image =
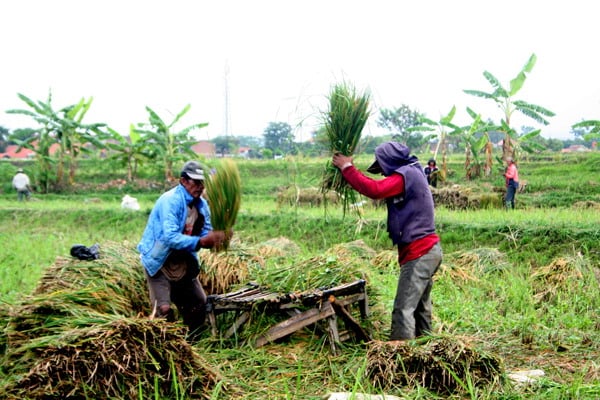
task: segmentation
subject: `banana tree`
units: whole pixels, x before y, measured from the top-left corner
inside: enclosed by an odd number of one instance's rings
[[[467,113],[473,118],[473,122],[468,126],[464,128],[463,139],[465,143],[465,163],[464,167],[466,174],[468,180],[481,176],[481,170],[483,166],[484,175],[489,176],[492,169],[493,160],[492,153],[493,147],[489,137],[490,124],[482,122],[481,115],[476,113],[471,109],[467,107]],[[485,155],[483,163],[480,159],[482,152]]]
[[[436,159],[439,151],[441,150],[442,156],[442,161],[440,171],[442,182],[447,177],[447,136],[453,136],[460,135],[464,129],[452,123],[452,121],[456,114],[456,108],[454,105],[449,112],[437,121],[432,120],[422,115],[419,118],[420,125],[409,129],[424,132],[436,132],[432,134],[430,134],[425,138],[428,140],[434,137],[437,137],[437,144],[434,153],[434,159]]]
[[[34,101],[19,92],[18,96],[30,109],[10,109],[5,112],[28,116],[38,123],[39,127],[31,129],[31,135],[25,140],[18,142],[19,147],[27,148],[35,152],[39,168],[40,186],[44,192],[48,192],[52,185],[61,188],[64,184],[64,170],[66,164],[69,170],[68,185],[74,184],[77,157],[84,151],[90,151],[84,146],[89,143],[97,147],[103,147],[101,143],[94,134],[105,124],[83,124],[82,120],[89,109],[92,100],[80,100],[77,104],[68,106],[56,111],[52,108],[52,96],[50,92],[46,101]],[[59,147],[55,154],[51,154],[51,149],[56,143]]]
[[[46,102],[39,101],[35,102],[22,94],[18,94],[18,97],[29,106],[31,110],[27,109],[15,109],[7,110],[6,113],[13,114],[20,114],[30,117],[38,123],[39,127],[35,128],[18,129],[15,133],[27,131],[27,135],[18,134],[19,137],[27,138],[23,140],[15,140],[19,149],[26,148],[34,152],[36,156],[36,165],[38,169],[38,186],[43,193],[47,193],[55,180],[54,167],[55,162],[50,153],[50,148],[55,142],[54,133],[58,126],[51,105],[51,94],[49,93],[48,98]]]
[[[150,158],[150,154],[147,150],[147,143],[144,136],[141,135],[139,131],[135,129],[131,123],[128,138],[108,126],[107,131],[102,133],[105,141],[105,146],[111,151],[108,155],[109,159],[114,160],[127,168],[127,179],[129,183],[134,180],[137,174],[138,165],[145,160]]]
[[[177,162],[182,161],[185,155],[195,157],[196,155],[190,147],[196,142],[188,135],[192,130],[199,129],[206,127],[209,123],[199,123],[191,125],[179,131],[174,131],[174,126],[189,110],[191,107],[188,103],[175,117],[168,125],[164,120],[160,118],[156,112],[146,105],[146,109],[149,115],[149,119],[148,123],[138,125],[138,131],[141,135],[145,135],[150,146],[149,151],[151,155],[161,161],[166,181],[171,181],[173,178],[173,165]]]
[[[102,123],[90,124],[83,124],[82,121],[92,104],[93,98],[86,100],[82,98],[77,104],[65,107],[60,111],[64,117],[57,119],[60,127],[57,131],[57,140],[60,146],[58,154],[58,166],[60,170],[57,173],[58,182],[61,183],[63,179],[63,165],[68,166],[68,185],[71,186],[75,183],[75,175],[77,167],[77,161],[81,154],[88,153],[98,149],[104,148],[104,143],[100,139],[100,128],[106,125]]]
[[[584,120],[572,125],[572,129],[586,129],[587,133],[583,135],[584,140],[600,140],[600,120]]]
[[[515,147],[519,148],[519,137],[515,129],[511,128],[511,118],[516,111],[544,125],[549,125],[545,117],[551,117],[555,115],[553,112],[541,106],[533,104],[520,100],[514,98],[523,86],[528,74],[531,72],[537,60],[536,54],[532,54],[527,62],[519,72],[516,77],[511,80],[508,89],[504,88],[497,78],[488,71],[484,71],[483,75],[493,88],[493,92],[486,92],[478,90],[464,90],[465,93],[478,97],[494,101],[498,107],[502,110],[503,116],[500,124],[500,128],[505,135],[503,142],[502,159],[504,160],[510,156],[514,156]]]

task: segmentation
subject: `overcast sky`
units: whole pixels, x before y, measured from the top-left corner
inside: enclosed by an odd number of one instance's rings
[[[238,136],[261,136],[270,121],[287,122],[295,129],[297,140],[307,140],[311,131],[321,124],[331,86],[344,80],[372,93],[372,117],[364,134],[380,134],[375,124],[378,108],[396,108],[405,103],[436,121],[456,104],[458,110],[455,122],[467,123],[466,105],[497,121],[502,113],[492,103],[463,93],[464,89],[492,90],[482,72],[489,71],[507,86],[534,52],[539,60],[516,98],[542,106],[556,113],[545,128],[526,118],[513,118],[515,128],[525,125],[542,128],[542,135],[549,138],[572,138],[569,127],[582,119],[600,119],[600,53],[598,49],[598,13],[594,1],[454,0],[389,1],[319,0],[228,0],[209,1],[195,0],[51,0],[0,1],[2,56],[0,79],[0,125],[12,129],[34,125],[30,121],[4,112],[9,109],[26,108],[16,93],[44,102],[51,90],[55,109],[78,102],[82,97],[95,99],[84,122],[103,122],[126,135],[130,123],[147,121],[146,105],[153,109],[168,122],[189,103],[192,107],[179,126],[183,127],[204,121],[210,124],[196,134],[203,140],[227,133]]]

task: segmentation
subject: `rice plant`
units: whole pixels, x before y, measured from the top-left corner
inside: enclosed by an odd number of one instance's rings
[[[241,202],[241,179],[236,163],[229,159],[223,159],[216,165],[214,173],[208,175],[206,182],[206,192],[211,212],[211,222],[214,229],[219,230],[228,231],[233,228],[238,214]],[[226,241],[223,245],[226,250],[229,243]]]
[[[350,84],[344,82],[333,86],[329,96],[329,110],[325,115],[325,128],[331,154],[340,153],[347,156],[353,156],[360,141],[362,131],[370,115],[369,106],[370,95],[367,91],[360,93]],[[336,191],[342,199],[344,213],[349,209],[351,204],[356,203],[357,194],[345,180],[338,168],[328,161],[323,174],[321,186],[321,192],[325,194],[330,191]]]

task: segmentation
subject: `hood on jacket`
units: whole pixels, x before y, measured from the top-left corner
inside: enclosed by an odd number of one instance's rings
[[[381,173],[386,176],[388,176],[402,166],[418,162],[418,158],[414,155],[410,156],[410,149],[406,146],[397,142],[386,142],[379,145],[375,148],[375,160],[371,166],[366,170],[369,172],[375,174]]]

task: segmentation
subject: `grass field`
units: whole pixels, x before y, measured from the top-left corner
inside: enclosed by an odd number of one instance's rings
[[[600,157],[594,154],[585,156],[547,156],[520,162],[520,174],[527,183],[526,192],[517,194],[517,209],[511,212],[501,209],[453,210],[442,207],[436,208],[436,223],[444,251],[443,269],[437,274],[433,291],[435,337],[469,342],[476,350],[499,357],[505,371],[542,369],[546,375],[535,384],[522,386],[506,382],[492,387],[472,386],[467,382],[453,394],[440,394],[414,382],[385,389],[386,393],[409,399],[432,398],[547,399],[600,398],[600,255],[600,179]],[[34,195],[35,201],[20,203],[8,188],[0,197],[0,298],[7,309],[16,308],[32,294],[46,270],[68,255],[72,244],[119,243],[131,268],[137,268],[134,247],[140,237],[153,202],[162,190],[137,190],[132,186],[119,189],[88,190],[64,195]],[[394,254],[385,229],[385,209],[367,204],[361,207],[361,215],[352,212],[344,216],[336,204],[312,206],[279,202],[277,195],[283,187],[303,189],[317,186],[324,160],[244,161],[239,163],[243,186],[242,204],[235,230],[237,240],[248,250],[270,239],[284,237],[298,245],[300,253],[271,260],[271,265],[309,265],[334,246],[360,240],[377,255]],[[306,330],[285,340],[256,349],[236,342],[215,339],[207,333],[194,347],[220,375],[220,380],[204,398],[225,399],[318,399],[330,392],[383,393],[365,373],[369,347],[345,341],[339,354],[331,354],[323,336]],[[386,340],[399,266],[393,260],[383,265],[375,265],[374,258],[354,258],[369,271],[369,286],[378,293],[370,299],[372,314],[366,325],[376,340]],[[474,192],[488,192],[503,185],[498,175],[475,182],[462,181],[459,158],[450,163],[452,173],[445,185],[460,185]],[[9,359],[11,342],[4,337],[0,344],[6,354],[0,368],[5,386],[19,380]],[[121,210],[119,201],[126,192],[140,199],[141,211]],[[172,397],[158,394],[155,387],[140,387],[139,398],[187,398],[184,392]],[[98,186],[104,181],[99,170],[92,165],[81,178]],[[370,159],[358,158],[357,165],[365,168]]]

